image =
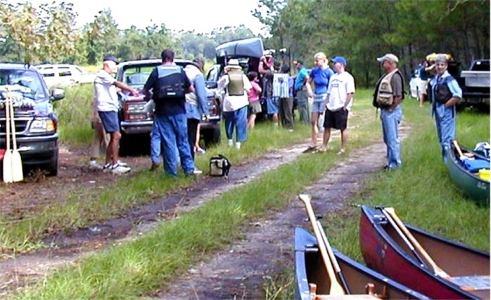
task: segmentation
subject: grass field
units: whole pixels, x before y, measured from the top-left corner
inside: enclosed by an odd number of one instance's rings
[[[222,249],[238,238],[235,228],[266,216],[270,210],[281,210],[288,201],[335,164],[337,155],[301,156],[294,162],[263,174],[253,182],[223,194],[207,204],[172,221],[164,222],[154,231],[135,241],[115,247],[81,261],[79,265],[60,271],[16,296],[25,299],[81,299],[85,298],[118,299],[136,298],[159,287],[162,283],[196,263],[213,251]],[[489,207],[478,207],[464,197],[450,182],[445,166],[442,162],[432,119],[428,108],[419,108],[417,101],[408,98],[404,104],[405,121],[411,128],[410,135],[402,144],[403,168],[392,172],[374,174],[366,183],[366,188],[351,200],[352,206],[325,216],[323,222],[332,244],[346,254],[361,261],[357,229],[360,210],[356,205],[381,205],[395,207],[402,220],[425,229],[484,250],[489,250]],[[191,183],[184,177],[171,182],[163,181],[161,177],[141,173],[128,180],[121,178],[117,189],[110,189],[81,206],[76,195],[61,206],[43,214],[39,220],[27,220],[23,226],[7,226],[0,234],[0,240],[14,243],[18,239],[35,245],[45,224],[59,221],[61,214],[70,227],[76,218],[78,227],[89,224],[98,218],[107,218],[130,206],[151,201],[148,192],[164,194]],[[230,150],[223,145],[216,150],[230,158],[233,163],[253,160],[271,149],[279,148],[305,140],[310,131],[308,126],[298,126],[294,133],[289,136],[273,130],[269,123],[259,124],[239,152]],[[67,99],[57,107],[62,128],[60,136],[69,143],[88,143],[91,134],[90,124],[85,124],[90,107],[85,106],[91,94],[84,88],[67,92]],[[354,108],[357,117],[351,121],[350,150],[368,145],[381,136],[379,121],[371,104],[371,91],[357,91]],[[471,147],[477,142],[489,140],[489,114],[480,114],[468,110],[458,115],[457,139],[464,145]],[[289,299],[293,290],[285,289],[282,281],[290,282],[292,274],[287,272],[265,287],[269,299]],[[209,158],[208,154],[197,158],[198,167],[205,168]],[[76,131],[63,129],[68,122],[81,122]],[[339,147],[339,141],[335,139],[332,147]]]

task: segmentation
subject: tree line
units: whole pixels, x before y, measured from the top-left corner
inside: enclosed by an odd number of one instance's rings
[[[259,0],[258,6],[252,13],[269,31],[268,37],[263,37],[265,48],[286,49],[289,63],[295,59],[303,59],[308,66],[313,66],[313,55],[321,50],[329,56],[342,55],[348,59],[348,70],[354,75],[358,85],[370,88],[382,72],[375,58],[389,52],[396,54],[401,60],[400,67],[408,77],[427,54],[435,52],[450,53],[465,69],[475,58],[489,58],[490,0],[437,0],[433,1],[413,0]],[[123,60],[148,57],[159,57],[162,50],[167,47],[175,49],[177,56],[185,58],[202,57],[210,61],[215,60],[215,47],[223,42],[256,36],[245,26],[219,28],[206,34],[189,31],[174,32],[167,29],[165,23],[150,25],[143,29],[136,28],[120,29],[108,9],[100,11],[93,21],[79,27],[75,27],[77,15],[70,2],[44,4],[36,8],[28,3],[11,4],[4,0],[0,0],[0,45],[0,60],[28,62],[32,64],[46,62],[56,63],[97,64],[104,54],[111,53]]]

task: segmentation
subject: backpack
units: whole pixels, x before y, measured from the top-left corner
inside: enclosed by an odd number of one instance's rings
[[[211,157],[209,162],[210,172],[210,176],[224,177],[228,177],[229,172],[231,165],[230,161],[224,156],[220,154],[216,156]]]

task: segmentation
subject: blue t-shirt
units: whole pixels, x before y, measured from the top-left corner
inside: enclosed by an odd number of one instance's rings
[[[295,82],[295,90],[298,91],[302,89],[305,83],[305,79],[308,75],[308,72],[306,68],[303,67],[300,69]]]
[[[313,81],[315,86],[315,90],[314,93],[317,94],[323,94],[327,93],[327,90],[329,83],[330,78],[334,73],[331,68],[321,69],[318,67],[314,67],[316,68],[313,68],[309,76],[311,77]]]

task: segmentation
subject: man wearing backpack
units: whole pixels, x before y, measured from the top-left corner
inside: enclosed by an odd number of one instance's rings
[[[171,177],[177,177],[177,158],[179,154],[182,168],[186,175],[190,176],[194,175],[195,166],[190,149],[187,132],[187,120],[185,104],[186,103],[185,94],[194,92],[194,89],[184,71],[181,67],[174,64],[174,52],[169,49],[165,49],[161,55],[163,64],[153,69],[142,91],[146,96],[147,100],[153,99],[155,103],[154,121],[151,136],[151,148],[152,170],[156,169],[160,164],[160,159],[161,145],[163,144],[164,171]]]
[[[389,171],[400,167],[402,163],[400,155],[399,125],[403,116],[401,104],[404,98],[404,79],[397,67],[399,60],[394,54],[387,54],[377,59],[386,73],[382,76],[377,83],[374,98],[373,105],[382,110],[380,116],[382,124],[383,137],[387,150],[387,162],[383,169]]]
[[[455,138],[455,131],[456,105],[462,97],[462,91],[455,78],[451,76],[447,70],[448,64],[447,57],[444,55],[438,55],[435,61],[437,75],[431,79],[431,90],[433,102],[432,103],[432,114],[435,118],[438,138],[442,151],[442,158],[445,163],[447,159],[447,154],[450,148],[450,144]]]

